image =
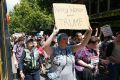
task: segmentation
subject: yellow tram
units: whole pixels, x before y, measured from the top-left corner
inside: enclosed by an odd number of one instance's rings
[[[8,30],[7,23],[7,16],[6,18],[7,11],[6,0],[0,0],[0,80],[13,80],[12,75],[11,60],[10,47],[10,43]]]

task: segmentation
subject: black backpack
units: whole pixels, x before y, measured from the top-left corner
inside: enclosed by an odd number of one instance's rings
[[[105,58],[111,56],[112,52],[114,48],[114,42],[112,41],[107,41],[106,49],[104,53],[105,53]],[[108,75],[107,74],[109,73],[107,67],[108,66],[100,63],[99,64],[99,70],[100,74]]]
[[[114,44],[112,40],[107,41],[103,42],[102,43],[99,49],[100,49],[100,58],[105,59],[107,58],[105,57],[109,57],[112,53],[114,46]]]
[[[114,42],[112,41],[110,41],[107,46],[106,53],[106,57],[112,56],[111,55],[114,48]]]

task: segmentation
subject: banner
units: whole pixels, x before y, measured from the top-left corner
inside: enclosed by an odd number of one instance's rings
[[[104,37],[111,36],[113,35],[110,25],[103,25],[105,26],[101,27],[101,30],[104,36]]]
[[[53,6],[55,21],[56,28],[57,27],[60,29],[67,29],[78,30],[85,29],[89,29],[90,23],[89,24],[89,19],[87,13],[87,11],[85,5],[79,4],[70,4],[58,3],[54,3]]]

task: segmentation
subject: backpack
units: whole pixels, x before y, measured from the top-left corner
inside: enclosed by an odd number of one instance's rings
[[[112,41],[107,41],[106,49],[104,53],[105,53],[105,58],[111,56],[112,52],[114,48],[114,42]],[[107,67],[109,66],[99,63],[99,72],[102,74],[108,75],[109,72]]]
[[[106,53],[106,57],[108,57],[112,55],[112,50],[113,52],[114,46],[115,46],[113,41],[109,41],[107,46]]]
[[[100,58],[105,59],[106,59],[106,57],[110,54],[108,53],[112,52],[113,48],[114,44],[113,46],[113,41],[111,40],[107,41],[103,41],[101,44],[100,49],[99,47],[100,51]]]
[[[38,54],[34,52],[34,57],[33,57],[28,49],[24,49],[24,54],[25,54],[23,62],[24,69],[25,73],[26,71],[29,72],[32,70],[35,70],[40,68],[40,61],[39,52]]]

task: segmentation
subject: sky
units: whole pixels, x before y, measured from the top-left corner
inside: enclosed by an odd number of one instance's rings
[[[7,6],[7,10],[8,12],[13,10],[14,6],[21,1],[19,0],[6,0]]]

